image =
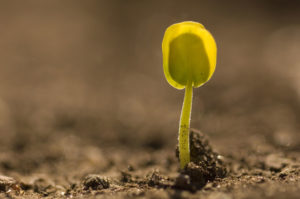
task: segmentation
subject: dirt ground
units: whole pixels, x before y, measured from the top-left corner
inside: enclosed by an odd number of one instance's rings
[[[232,199],[300,198],[300,47],[299,2],[295,0],[285,1],[278,0],[252,1],[144,1],[131,0],[71,1],[29,1],[25,2],[0,0],[0,185],[0,198],[147,198],[183,198]],[[162,66],[161,43],[164,31],[170,24],[184,20],[194,20],[203,23],[215,38],[218,46],[218,60],[215,74],[207,84],[194,90],[191,139],[192,161],[184,171],[180,171],[176,153],[178,123],[184,93],[169,86],[164,77]]]

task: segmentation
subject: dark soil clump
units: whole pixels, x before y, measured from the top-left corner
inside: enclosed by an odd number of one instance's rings
[[[191,161],[185,168],[185,169],[181,171],[181,175],[176,179],[175,187],[194,191],[201,188],[205,186],[208,181],[212,181],[217,178],[221,178],[225,177],[227,172],[224,164],[221,159],[222,156],[213,151],[211,147],[207,138],[199,131],[191,128],[190,133],[190,145]],[[179,152],[177,147],[176,152],[177,159],[179,156]]]
[[[84,190],[90,190],[88,189],[97,190],[106,189],[110,187],[110,183],[108,179],[104,177],[97,175],[93,174],[89,174],[91,175],[86,176],[83,181]]]

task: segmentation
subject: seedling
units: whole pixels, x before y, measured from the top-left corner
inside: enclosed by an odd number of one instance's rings
[[[189,133],[191,112],[193,91],[193,87],[196,88],[201,86],[209,80],[214,72],[216,64],[216,56],[217,50],[215,41],[213,37],[205,28],[202,24],[196,22],[188,21],[171,25],[166,31],[162,43],[163,63],[164,73],[167,80],[170,85],[177,89],[185,89],[185,93],[180,120],[179,129],[179,150],[180,168],[183,169],[190,161],[189,137]]]

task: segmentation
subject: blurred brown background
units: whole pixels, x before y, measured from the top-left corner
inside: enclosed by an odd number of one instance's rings
[[[23,148],[28,144],[52,142],[66,138],[66,144],[73,137],[78,137],[82,142],[95,145],[160,148],[168,146],[172,147],[176,144],[178,123],[183,99],[183,92],[172,88],[165,80],[162,67],[161,43],[165,29],[173,23],[188,20],[202,22],[214,36],[218,46],[218,59],[216,71],[212,79],[202,87],[194,90],[192,121],[192,127],[198,128],[210,136],[225,140],[247,138],[253,136],[259,139],[270,137],[283,145],[299,147],[300,109],[300,12],[300,4],[298,0],[212,1],[197,0],[183,1],[165,0],[157,1],[136,0],[44,1],[30,1],[0,0],[0,143],[2,148]]]

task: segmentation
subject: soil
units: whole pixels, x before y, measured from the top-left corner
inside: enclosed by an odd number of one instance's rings
[[[118,149],[102,149],[91,146],[77,147],[79,140],[71,138],[59,143],[53,148],[41,143],[42,147],[38,149],[29,145],[22,146],[22,150],[29,151],[24,153],[20,151],[20,146],[14,146],[14,150],[1,159],[1,171],[8,176],[0,176],[0,198],[208,198],[212,199],[229,198],[299,198],[300,182],[300,171],[299,152],[292,150],[278,150],[278,146],[273,143],[265,143],[258,149],[252,150],[242,147],[232,149],[221,155],[215,152],[205,135],[198,130],[192,129],[190,133],[191,161],[183,171],[178,169],[179,162],[175,156],[179,154],[177,150],[156,150],[130,151],[126,148]]]

